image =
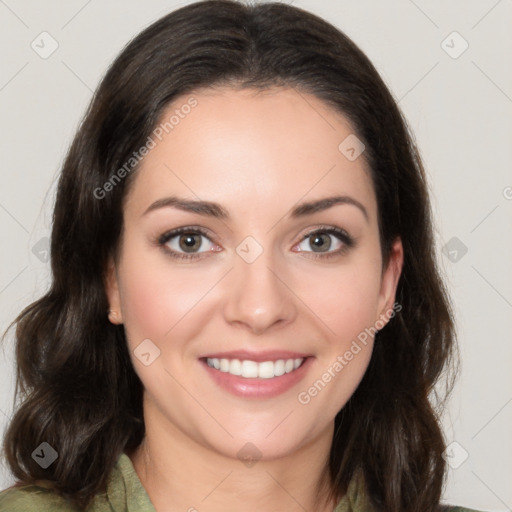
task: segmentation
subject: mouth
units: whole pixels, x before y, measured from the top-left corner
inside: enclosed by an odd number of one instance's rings
[[[262,399],[274,397],[289,390],[304,378],[315,357],[310,355],[288,352],[278,352],[250,353],[244,351],[218,354],[210,354],[198,359],[207,373],[220,388],[236,396],[247,398],[258,398]]]
[[[295,358],[272,360],[258,362],[248,359],[241,360],[237,359],[217,358],[206,358],[206,364],[210,367],[225,373],[244,378],[250,378],[269,379],[288,374],[298,369],[304,362],[306,358]]]

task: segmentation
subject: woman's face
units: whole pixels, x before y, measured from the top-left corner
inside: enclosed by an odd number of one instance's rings
[[[360,145],[348,121],[314,97],[290,89],[250,90],[218,89],[194,93],[194,108],[182,108],[188,97],[176,100],[165,114],[163,123],[179,110],[172,123],[153,132],[150,152],[143,159],[124,203],[124,226],[119,257],[106,284],[111,307],[124,325],[133,364],[145,388],[145,422],[182,435],[208,449],[232,457],[270,458],[287,455],[318,439],[331,439],[334,417],[354,392],[368,365],[372,351],[374,328],[381,329],[393,313],[394,296],[402,264],[402,247],[397,241],[387,270],[382,268],[376,199]]]

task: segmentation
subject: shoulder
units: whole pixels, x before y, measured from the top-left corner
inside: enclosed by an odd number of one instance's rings
[[[376,512],[375,508],[371,503],[367,491],[364,474],[360,467],[355,473],[349,484],[346,494],[337,505],[334,512]],[[441,504],[436,508],[435,512],[483,512],[474,509],[448,504]]]
[[[355,473],[348,487],[347,492],[338,504],[334,512],[376,512],[375,508],[371,503],[368,495],[363,471],[359,468]],[[435,512],[483,512],[478,510],[450,504],[441,504],[436,508]]]
[[[122,453],[118,459],[109,477],[106,493],[100,493],[96,495],[87,508],[87,512],[135,511],[140,512],[156,512],[127,454]],[[0,492],[0,512],[82,512],[75,505],[61,496],[51,487],[51,483],[43,481],[38,481],[33,484],[27,484],[8,488]]]
[[[0,492],[0,512],[29,512],[33,511],[42,512],[74,512],[78,510],[64,498],[51,489],[36,485],[24,485],[22,486],[16,486],[8,488]]]

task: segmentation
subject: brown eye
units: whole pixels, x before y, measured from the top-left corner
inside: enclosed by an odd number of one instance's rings
[[[198,228],[193,228],[188,227],[181,228],[165,233],[158,238],[158,244],[163,248],[165,252],[171,256],[179,259],[188,258],[198,258],[205,255],[210,252],[218,252],[219,248],[212,242],[208,233]]]
[[[345,230],[334,227],[326,227],[310,232],[305,235],[297,246],[299,252],[310,253],[310,256],[321,258],[326,258],[340,256],[355,246],[355,240]]]
[[[179,236],[179,246],[183,251],[188,252],[194,252],[201,248],[202,243],[201,239],[202,235],[193,233],[187,233]]]

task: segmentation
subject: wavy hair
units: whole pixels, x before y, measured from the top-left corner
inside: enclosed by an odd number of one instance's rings
[[[201,88],[215,86],[264,89],[283,86],[313,95],[349,119],[358,137],[364,142],[379,212],[379,233],[384,266],[388,263],[393,240],[401,236],[405,259],[395,298],[403,309],[377,334],[370,364],[357,390],[336,417],[329,467],[334,495],[346,492],[351,477],[362,470],[369,499],[382,512],[430,512],[438,507],[445,481],[444,440],[439,417],[453,386],[459,364],[452,307],[437,263],[427,179],[413,135],[386,85],[368,58],[344,33],[321,18],[295,7],[279,3],[247,5],[231,0],[210,0],[191,3],[157,20],[129,43],[109,68],[96,91],[63,163],[57,190],[51,238],[51,283],[45,295],[24,309],[14,321],[17,370],[14,413],[5,434],[3,446],[6,460],[19,485],[45,480],[60,494],[84,509],[95,495],[105,490],[108,477],[121,453],[137,447],[145,435],[142,404],[143,386],[132,366],[123,327],[112,325],[107,318],[108,303],[104,285],[107,258],[116,254],[123,222],[123,200],[137,168],[100,198],[98,192],[147,140],[170,102]],[[45,440],[60,454],[46,470],[40,467],[30,455]]]

